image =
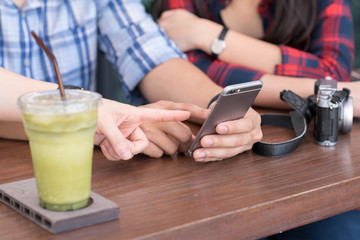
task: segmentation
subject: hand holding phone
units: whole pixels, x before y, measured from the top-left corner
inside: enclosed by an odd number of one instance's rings
[[[254,82],[249,82],[231,85],[230,85],[223,89],[215,104],[205,122],[202,126],[196,138],[191,146],[188,151],[189,155],[192,156],[193,152],[197,149],[202,147],[200,141],[203,136],[212,134],[216,134],[216,127],[220,122],[230,121],[238,119],[243,118],[252,104],[262,87],[262,81],[252,81]]]

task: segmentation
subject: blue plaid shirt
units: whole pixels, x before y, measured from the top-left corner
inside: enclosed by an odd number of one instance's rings
[[[56,82],[55,74],[50,61],[31,36],[29,32],[34,31],[45,43],[56,56],[63,78],[64,84],[76,85],[88,89],[94,89],[97,52],[98,45],[108,58],[117,68],[125,95],[129,97],[131,92],[147,73],[157,65],[171,58],[185,57],[172,41],[167,38],[150,16],[146,14],[141,1],[133,0],[28,0],[23,8],[19,9],[11,0],[1,0],[0,5],[0,66],[11,71],[35,79],[50,82]]]

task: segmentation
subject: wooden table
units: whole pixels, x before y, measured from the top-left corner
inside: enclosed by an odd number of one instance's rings
[[[259,156],[251,151],[223,161],[203,164],[194,162],[191,158],[181,155],[156,159],[139,156],[130,161],[113,162],[106,160],[99,149],[94,151],[93,180],[92,190],[117,203],[120,207],[120,218],[117,220],[56,235],[52,235],[4,205],[0,203],[0,239],[176,239],[248,239],[259,238],[332,216],[360,206],[360,120],[355,120],[352,132],[347,135],[340,135],[337,147],[321,147],[316,145],[310,129],[297,150],[288,156],[279,158],[267,158]],[[0,140],[0,184],[31,178],[33,174],[28,144],[20,141]],[[265,130],[266,139],[286,137],[290,133],[270,128]]]

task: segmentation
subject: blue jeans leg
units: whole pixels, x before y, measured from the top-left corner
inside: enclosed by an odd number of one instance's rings
[[[354,210],[341,214],[316,222],[271,236],[267,239],[276,240],[360,240],[360,211]]]

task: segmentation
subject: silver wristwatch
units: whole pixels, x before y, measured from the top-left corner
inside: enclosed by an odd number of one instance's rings
[[[211,45],[211,49],[212,55],[216,57],[223,52],[226,46],[226,43],[224,39],[228,30],[229,29],[225,26],[224,26],[219,36],[220,37],[215,38],[212,43]]]

